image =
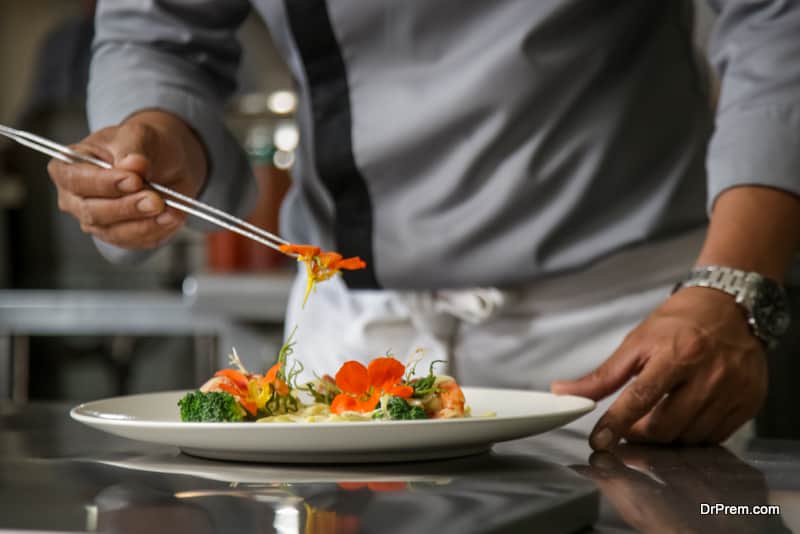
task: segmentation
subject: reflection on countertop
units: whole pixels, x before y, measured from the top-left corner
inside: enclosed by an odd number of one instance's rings
[[[496,445],[491,453],[450,460],[399,464],[372,464],[337,466],[279,465],[211,461],[185,456],[172,447],[150,445],[118,438],[82,426],[68,418],[68,406],[51,404],[14,405],[0,403],[0,528],[77,529],[117,532],[230,532],[234,531],[311,533],[332,532],[568,532],[592,524],[591,532],[667,531],[672,532],[789,532],[799,526],[796,503],[800,498],[800,442],[755,440],[739,451],[720,448],[676,448],[623,446],[613,454],[592,454],[583,435],[562,429],[531,438]],[[703,503],[736,506],[780,505],[780,515],[701,514]]]

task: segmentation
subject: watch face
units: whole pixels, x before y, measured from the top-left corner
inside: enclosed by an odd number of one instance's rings
[[[773,338],[781,335],[788,329],[791,319],[787,299],[784,291],[780,285],[768,280],[763,280],[760,284],[754,300],[752,312],[754,320],[758,329],[763,331],[767,335]]]

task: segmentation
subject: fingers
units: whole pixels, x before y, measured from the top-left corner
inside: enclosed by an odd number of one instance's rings
[[[706,406],[694,417],[680,435],[679,442],[689,445],[719,443],[711,438],[713,432],[726,422],[731,411],[730,404],[730,400],[726,398],[717,398],[715,401],[710,403]]]
[[[149,159],[143,155],[137,153],[135,154],[129,154],[118,160],[114,167],[124,170],[129,171],[143,177],[151,178],[150,173],[151,167],[151,163]]]
[[[148,177],[151,167],[150,154],[157,152],[150,148],[157,142],[157,136],[153,128],[138,123],[134,124],[124,123],[118,127],[108,128],[91,135],[80,143],[70,147],[74,150],[91,155],[110,162],[115,168],[108,170],[84,163],[69,164],[53,159],[47,167],[53,180],[58,188],[67,190],[80,197],[92,197],[115,198],[141,190],[144,186],[143,178]]]
[[[690,381],[683,384],[679,382],[657,403],[653,409],[633,424],[628,432],[620,434],[632,442],[669,444],[680,443],[688,445],[715,444],[724,441],[739,427],[755,415],[755,410],[747,410],[750,404],[738,401],[739,390],[728,387],[728,383],[721,379],[724,373],[711,373],[710,377],[702,374],[693,375]]]
[[[593,430],[589,440],[593,450],[608,450],[614,447],[622,436],[627,435],[632,425],[646,414],[684,378],[683,373],[686,367],[674,366],[668,357],[657,358],[650,359],[636,379],[629,384],[598,422]]]
[[[737,401],[726,403],[727,409],[727,414],[709,435],[707,441],[711,443],[721,443],[725,441],[744,424],[755,417],[762,407],[767,395],[767,377],[766,366],[763,360],[758,360],[759,365],[747,372],[746,379],[742,383],[741,388],[733,390],[732,395],[736,395]]]
[[[693,380],[674,389],[656,405],[654,409],[634,424],[626,437],[629,441],[668,444],[679,440],[685,443],[685,432],[691,426],[697,424],[699,414],[704,414],[711,422],[705,433],[700,435],[700,439],[706,438],[709,432],[716,427],[720,418],[724,416],[725,411],[719,411],[719,403],[714,403],[712,407],[707,407],[710,398],[716,398],[717,391],[708,385],[708,381],[696,376]]]
[[[59,208],[77,218],[83,226],[107,226],[122,222],[157,216],[163,212],[165,208],[163,199],[153,191],[144,191],[118,198],[85,198],[75,195],[68,191],[59,191]]]
[[[180,226],[185,218],[184,214],[171,209],[165,209],[163,201],[157,194],[151,191],[146,191],[116,199],[96,198],[82,198],[65,191],[59,191],[59,207],[77,218],[83,231],[93,235],[108,243],[130,249],[145,249],[154,248],[169,238]]]
[[[183,214],[165,207],[164,199],[144,186],[154,164],[153,158],[163,151],[166,158],[175,156],[176,151],[164,147],[153,127],[143,124],[126,122],[94,133],[80,143],[70,147],[79,152],[88,154],[113,164],[113,169],[105,169],[82,163],[68,164],[55,160],[49,163],[48,170],[57,188],[60,209],[78,219],[84,232],[92,234],[111,244],[132,249],[152,248],[165,240],[176,231],[185,218]],[[170,176],[167,168],[158,167],[158,174]],[[182,166],[179,161],[169,168]]]
[[[149,249],[157,247],[172,236],[180,226],[184,219],[182,215],[169,209],[157,217],[123,222],[109,226],[90,226],[82,227],[85,231],[94,235],[103,241],[130,249]]]
[[[727,440],[736,431],[746,423],[752,416],[740,408],[730,410],[726,415],[709,434],[707,441],[711,443],[721,443]]]
[[[631,376],[638,372],[641,362],[636,352],[627,349],[624,344],[618,350],[601,365],[591,372],[576,380],[567,380],[555,381],[551,383],[551,392],[558,394],[566,394],[582,396],[598,401],[616,391],[626,383]]]
[[[143,186],[142,179],[134,173],[119,169],[106,170],[84,163],[69,164],[56,160],[52,160],[48,165],[48,171],[53,181],[59,190],[64,190],[81,197],[116,198],[141,190]]]

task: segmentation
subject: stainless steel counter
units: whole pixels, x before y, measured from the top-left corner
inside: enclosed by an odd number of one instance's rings
[[[215,462],[189,457],[170,447],[155,446],[113,437],[80,425],[68,417],[68,406],[50,404],[18,405],[0,402],[0,529],[166,533],[181,532],[374,533],[567,532],[579,529],[586,532],[789,532],[800,527],[800,442],[753,441],[743,450],[624,447],[615,455],[591,453],[583,438],[564,430],[496,446],[491,453],[458,459],[411,464],[323,467]],[[779,505],[778,515],[737,514],[701,514],[703,504],[737,506]]]

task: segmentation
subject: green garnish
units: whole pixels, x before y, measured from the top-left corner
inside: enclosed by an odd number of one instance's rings
[[[417,398],[421,398],[433,393],[436,391],[435,382],[435,376],[430,375],[416,381],[411,384],[414,390],[413,397]]]
[[[414,389],[413,398],[422,398],[428,395],[435,393],[438,389],[435,384],[436,376],[434,373],[434,365],[438,363],[446,363],[446,360],[436,360],[431,363],[428,375],[425,377],[415,381],[410,384]]]
[[[304,385],[299,387],[299,389],[304,390],[311,394],[314,399],[317,403],[331,404],[333,400],[341,391],[336,384],[333,378],[327,375],[320,377],[315,374],[315,380],[309,382]]]
[[[288,358],[294,351],[295,342],[293,338],[297,330],[297,326],[295,326],[289,335],[279,351],[277,361],[280,364],[278,373],[278,377],[283,380],[292,386],[286,371],[286,366]],[[302,371],[298,371],[292,376],[294,377]],[[294,363],[298,363],[296,359]]]
[[[401,397],[393,396],[387,401],[385,409],[376,410],[372,419],[410,420],[426,419],[428,418],[421,406],[412,406]]]
[[[179,402],[181,421],[192,422],[242,422],[247,414],[234,397],[226,392],[208,392],[195,391],[187,393]]]

